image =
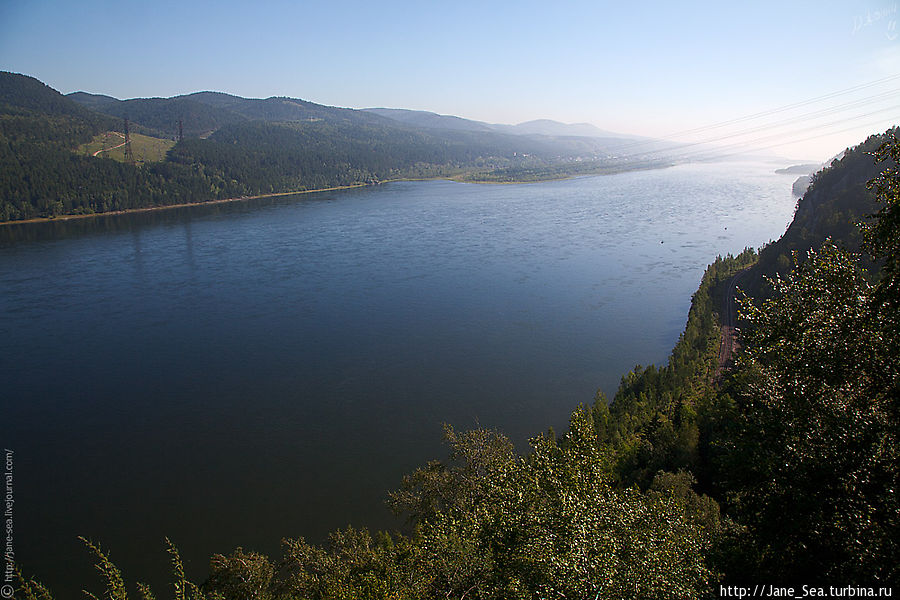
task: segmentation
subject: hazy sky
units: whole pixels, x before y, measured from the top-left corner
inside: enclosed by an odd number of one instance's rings
[[[829,134],[796,144],[774,146],[773,151],[790,157],[823,159],[900,120],[900,78],[883,80],[900,73],[900,1],[730,2],[691,2],[444,1],[233,2],[60,0],[0,0],[0,69],[33,75],[63,93],[81,90],[123,98],[173,95],[203,90],[223,91],[248,97],[284,95],[336,106],[413,108],[498,123],[514,123],[539,118],[592,123],[606,130],[657,136],[710,125],[815,99],[819,101],[680,139],[709,139],[751,129],[747,136],[726,138],[722,143],[760,139],[759,146]],[[840,95],[821,97],[876,82]]]

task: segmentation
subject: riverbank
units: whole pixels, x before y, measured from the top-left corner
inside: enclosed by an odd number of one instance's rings
[[[0,221],[0,227],[14,225],[58,222],[118,215],[134,214],[192,207],[217,205],[278,197],[354,189],[374,185],[367,183],[359,183],[350,185],[304,190],[281,192],[249,196],[156,206],[101,212],[61,215],[49,217],[36,217],[28,219]],[[446,180],[464,183],[489,184],[517,184],[536,183],[540,181],[490,181],[467,179],[463,176],[443,176],[428,178],[403,178],[380,181],[376,185],[407,181],[427,181]],[[569,179],[578,175],[556,177],[552,180],[558,180]]]
[[[574,164],[552,167],[542,167],[517,169],[500,169],[492,171],[476,171],[466,172],[450,178],[456,181],[483,184],[511,184],[538,183],[565,180],[585,176],[597,176],[612,175],[627,172],[662,169],[674,166],[673,162],[657,162],[637,164],[600,165],[588,163]]]
[[[478,172],[465,172],[449,175],[421,178],[399,178],[379,181],[375,185],[406,181],[426,181],[447,180],[463,183],[501,185],[516,185],[554,181],[560,181],[580,177],[611,175],[629,171],[652,170],[666,168],[673,165],[666,163],[657,165],[637,165],[626,168],[620,166],[610,168],[596,167],[589,169],[554,170],[522,172],[511,174],[506,178],[489,178],[490,173]],[[41,217],[20,220],[0,221],[0,227],[9,225],[43,223],[92,218],[103,216],[133,214],[183,208],[194,206],[206,206],[285,196],[354,189],[373,185],[372,183],[357,183],[350,185],[264,194],[231,198],[145,207],[113,211]]]
[[[135,214],[140,213],[198,206],[206,206],[246,201],[267,198],[322,192],[352,189],[370,185],[363,183],[344,186],[339,186],[317,189],[273,193],[250,196],[185,203],[160,206],[155,206],[113,211],[92,213],[63,215],[51,217],[38,217],[29,219],[6,221],[0,221],[0,226],[34,223],[41,223],[65,221],[115,215]]]

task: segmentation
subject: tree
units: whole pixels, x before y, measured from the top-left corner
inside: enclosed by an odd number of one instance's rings
[[[412,509],[417,528],[413,541],[419,551],[420,569],[436,596],[477,598],[689,598],[702,596],[715,577],[703,558],[717,534],[718,518],[709,519],[710,501],[689,502],[684,498],[697,496],[680,485],[663,485],[644,493],[635,488],[622,490],[615,486],[611,453],[598,443],[592,412],[580,408],[571,417],[569,431],[558,441],[544,435],[532,441],[532,454],[522,458],[513,456],[508,440],[499,434],[483,430],[448,436],[454,446],[451,455],[459,461],[455,466],[433,463],[407,480],[400,506]]]
[[[776,297],[759,306],[744,304],[748,326],[744,334],[746,347],[727,392],[738,401],[738,426],[729,444],[724,472],[738,520],[749,527],[760,552],[759,567],[770,582],[897,581],[900,558],[900,506],[895,491],[900,483],[900,447],[898,441],[897,396],[883,386],[885,377],[897,379],[898,355],[885,353],[886,321],[857,258],[827,243],[819,252],[813,252],[785,278],[774,281]]]
[[[878,288],[879,299],[888,305],[889,309],[896,310],[900,304],[900,172],[897,167],[900,162],[900,143],[896,129],[888,133],[889,137],[876,152],[876,157],[879,162],[885,162],[889,164],[879,175],[869,182],[868,187],[875,190],[877,200],[883,204],[878,213],[872,216],[874,223],[865,228],[865,239],[867,248],[875,259],[884,259],[883,276]]]

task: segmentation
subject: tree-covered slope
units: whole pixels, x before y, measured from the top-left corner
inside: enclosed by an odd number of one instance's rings
[[[625,377],[608,408],[604,398],[594,408],[599,429],[616,453],[619,473],[623,482],[647,486],[658,470],[690,469],[698,479],[703,490],[710,490],[710,462],[721,410],[717,379],[720,332],[719,314],[726,285],[732,276],[746,268],[740,279],[740,288],[758,298],[773,292],[766,278],[787,274],[794,263],[793,252],[801,261],[809,250],[818,248],[829,238],[844,248],[858,252],[862,243],[860,224],[878,210],[875,194],[868,186],[869,181],[890,166],[890,161],[875,161],[875,151],[895,134],[895,130],[871,137],[817,174],[813,185],[800,201],[794,218],[783,236],[756,253],[748,251],[737,257],[718,258],[708,269],[695,296],[684,332],[666,366],[637,367]]]
[[[122,100],[80,92],[67,95],[73,100],[105,114],[120,118],[127,118],[137,126],[153,132],[171,137],[176,133],[180,121],[183,134],[189,137],[205,136],[224,126],[249,121],[302,122],[323,121],[356,125],[391,124],[390,120],[363,111],[325,106],[302,100],[284,97],[273,97],[265,99],[249,99],[217,92],[200,92],[169,98],[141,98]]]
[[[686,330],[666,368],[637,368],[624,379],[611,405],[598,401],[593,410],[600,446],[611,449],[620,481],[645,486],[662,472],[689,471],[698,482],[697,489],[712,495],[735,528],[709,556],[728,582],[743,583],[765,580],[775,584],[897,584],[900,577],[900,511],[895,491],[900,483],[900,332],[897,294],[900,241],[900,176],[896,167],[900,152],[896,129],[870,138],[817,175],[814,186],[799,203],[798,214],[783,237],[760,252],[759,263],[742,275],[741,282],[777,273],[742,310],[742,345],[735,366],[719,380],[712,375],[719,328],[715,318],[699,318],[706,293],[754,258],[728,259],[711,266],[695,298]],[[706,353],[693,353],[694,360],[684,360],[691,339],[706,340]],[[787,269],[778,273],[778,257],[791,255]],[[856,225],[862,221],[872,225],[868,236]]]
[[[829,237],[848,250],[859,251],[862,243],[861,224],[867,221],[867,217],[876,211],[875,193],[867,187],[867,183],[886,167],[874,160],[875,152],[889,136],[897,133],[895,129],[884,134],[871,136],[859,145],[845,151],[840,159],[836,159],[828,166],[815,174],[811,185],[797,203],[794,218],[782,237],[759,251],[759,263],[742,281],[743,288],[754,295],[760,295],[769,290],[764,279],[788,273],[793,265],[792,253],[799,252],[801,256],[809,249],[819,247]]]
[[[99,133],[122,125],[118,120],[89,110],[30,77],[0,72],[0,173],[0,221],[71,214],[85,214],[207,200],[227,193],[225,184],[182,165],[163,163],[141,168],[107,159],[78,155],[73,151]]]
[[[534,180],[610,170],[601,160],[606,142],[592,138],[514,135],[496,132],[418,127],[370,112],[326,106],[291,98],[247,99],[217,92],[203,92],[171,98],[118,99],[79,91],[66,97],[31,77],[4,72],[0,76],[0,161],[5,173],[0,185],[0,221],[162,206],[226,198],[364,184],[398,178],[416,178],[467,174],[470,179],[503,181]],[[111,164],[106,157],[85,156],[86,143],[103,132],[116,131],[124,138],[126,118],[130,131],[168,139],[185,135],[162,161],[144,165]]]
[[[688,469],[705,485],[707,468],[707,441],[710,415],[715,409],[721,334],[719,314],[731,278],[754,263],[757,257],[753,250],[749,249],[736,257],[719,257],[709,265],[693,298],[685,328],[666,365],[643,367],[639,365],[622,378],[620,386],[610,404],[602,394],[595,401],[593,411],[600,443],[610,449],[619,481],[625,485],[637,485],[647,488],[659,471],[677,472]]]
[[[515,136],[454,131],[434,132],[403,127],[319,120],[288,122],[253,121],[223,127],[207,139],[186,139],[169,154],[171,162],[188,165],[203,165],[205,172],[235,183],[244,195],[310,189],[411,177],[416,178],[452,175],[465,170],[496,171],[502,169],[514,169],[521,173],[523,169],[551,164],[562,149],[554,145]]]
[[[247,121],[246,117],[228,109],[217,108],[186,97],[155,98],[123,100],[99,105],[95,108],[102,113],[122,119],[126,118],[140,130],[163,137],[172,138],[178,134],[178,125],[180,120],[183,134],[189,136],[206,135],[225,125]]]
[[[67,98],[89,109],[94,110],[104,105],[119,102],[118,99],[107,95],[97,94],[92,94],[84,92],[74,92],[66,95]]]
[[[72,101],[38,80],[32,77],[20,74],[0,71],[0,106],[4,105],[54,116],[67,116],[87,121],[101,120],[97,114]]]

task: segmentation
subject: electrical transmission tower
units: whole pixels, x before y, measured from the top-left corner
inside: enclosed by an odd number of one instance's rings
[[[126,117],[124,120],[124,134],[125,138],[124,143],[124,161],[129,164],[134,165],[135,163],[132,148],[130,143],[129,124],[128,120]]]
[[[183,141],[183,121],[179,119],[178,124],[178,131],[177,142],[179,142]]]

